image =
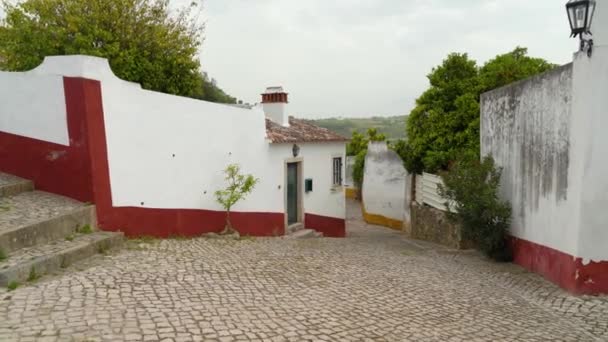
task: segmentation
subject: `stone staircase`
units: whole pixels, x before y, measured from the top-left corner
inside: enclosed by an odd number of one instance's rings
[[[75,262],[86,258],[121,246],[124,238],[122,233],[96,231],[96,218],[94,205],[83,203],[69,198],[35,190],[33,182],[0,172],[0,286],[13,286],[66,267]]]
[[[310,238],[323,237],[323,234],[312,229],[306,229],[302,223],[298,223],[289,226],[286,231],[285,238],[288,239],[297,239]]]

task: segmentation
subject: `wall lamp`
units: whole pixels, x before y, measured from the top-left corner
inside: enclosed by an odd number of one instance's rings
[[[571,29],[571,37],[580,36],[580,51],[586,51],[588,56],[591,57],[593,48],[593,39],[587,39],[583,36],[592,34],[590,30],[596,5],[596,0],[569,0],[566,6],[569,21]]]

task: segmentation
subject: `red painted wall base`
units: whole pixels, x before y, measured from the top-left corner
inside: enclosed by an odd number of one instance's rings
[[[162,237],[181,236],[190,237],[212,232],[219,233],[225,228],[226,216],[224,212],[207,210],[183,209],[163,209],[128,207],[114,207],[104,211],[99,215],[98,224],[105,230],[122,231],[129,237],[148,236]],[[277,236],[284,235],[284,213],[273,213],[231,212],[231,222],[233,226],[241,235],[250,236]]]
[[[326,237],[346,237],[345,219],[335,218],[305,213],[305,227],[315,230],[322,233]]]
[[[582,259],[570,255],[554,249],[525,240],[513,237],[511,243],[513,250],[514,262],[531,271],[538,273],[567,290],[576,294],[608,294],[608,261],[592,262],[584,265]]]

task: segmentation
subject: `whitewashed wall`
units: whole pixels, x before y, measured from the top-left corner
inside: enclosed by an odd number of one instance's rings
[[[406,186],[410,183],[405,179],[409,176],[403,165],[403,162],[396,152],[389,149],[385,142],[370,142],[368,146],[368,150],[365,161],[364,178],[362,188],[362,192],[363,204],[367,213],[383,216],[395,220],[402,221],[406,218],[409,218],[409,204],[406,200],[406,193],[410,193]]]
[[[353,170],[356,158],[356,156],[346,156],[345,163],[344,162],[345,168],[344,185],[348,187],[356,187],[353,177]]]
[[[63,82],[62,77],[53,75],[39,76],[32,72],[20,73],[0,72],[0,94],[11,96],[2,96],[0,103],[0,131],[67,146],[69,143]]]
[[[342,157],[344,160],[345,152],[345,144],[340,142],[335,143],[298,143],[300,150],[298,158],[302,158],[302,163],[303,173],[301,182],[308,178],[313,179],[313,192],[303,193],[303,204],[305,213],[337,218],[345,219],[345,199],[343,187],[333,187],[333,157]],[[272,144],[270,147],[270,159],[267,166],[281,168],[278,172],[280,173],[277,183],[282,182],[285,176],[282,168],[286,160],[292,159],[292,144]]]
[[[575,152],[570,150],[570,130],[572,115],[572,65],[567,65],[542,75],[482,95],[481,107],[482,117],[482,155],[492,154],[499,166],[503,167],[502,182],[502,196],[511,201],[513,213],[512,235],[575,255],[576,251],[577,230],[572,228],[578,226],[577,215],[572,214],[577,211],[578,200],[576,194],[580,187],[579,183],[580,175],[571,173],[571,155]]]
[[[214,192],[224,185],[223,170],[229,163],[239,163],[244,172],[252,174],[260,179],[258,186],[246,200],[237,204],[232,210],[247,212],[284,212],[285,159],[292,158],[292,144],[271,144],[266,138],[265,117],[261,108],[247,109],[143,90],[139,85],[121,80],[114,75],[105,59],[87,56],[48,57],[41,66],[27,73],[0,73],[0,90],[14,92],[16,88],[22,97],[31,97],[30,106],[20,110],[15,107],[27,102],[16,96],[4,96],[0,106],[0,130],[69,145],[62,76],[83,77],[100,81],[102,93],[113,206],[223,210],[215,201]],[[300,157],[303,161],[303,178],[313,178],[315,185],[314,191],[303,196],[305,212],[344,219],[344,196],[340,188],[332,190],[332,157],[345,155],[345,143],[301,144]]]
[[[503,168],[502,195],[513,203],[513,222],[512,233],[517,237],[582,258],[586,262],[608,260],[608,209],[608,134],[608,53],[608,3],[599,2],[592,30],[596,44],[591,59],[584,53],[576,53],[573,64],[564,66],[542,75],[484,94],[481,102],[482,122],[482,154],[491,154]]]

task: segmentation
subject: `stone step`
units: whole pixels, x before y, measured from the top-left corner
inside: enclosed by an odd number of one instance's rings
[[[291,234],[285,236],[285,238],[292,239],[299,239],[310,238],[323,237],[322,233],[320,233],[312,229],[301,229]]]
[[[295,223],[290,225],[289,225],[286,230],[286,235],[290,235],[305,228],[303,223]]]
[[[13,196],[25,192],[34,190],[33,182],[9,174],[1,173],[0,171],[0,198],[2,197]],[[0,206],[0,212],[2,209]]]
[[[54,240],[63,239],[67,236],[84,227],[94,230],[96,223],[95,207],[61,196],[39,191],[22,192],[16,196],[0,197],[0,250],[5,253],[9,253],[27,247],[48,243]]]
[[[77,233],[49,243],[32,247],[23,248],[11,254],[7,255],[7,259],[0,261],[0,286],[5,287],[14,282],[21,284],[25,282],[34,280],[39,276],[50,273],[66,267],[73,263],[84,259],[96,254],[106,252],[122,245],[124,238],[123,233],[107,232],[103,232],[99,231],[86,234],[82,233]]]

